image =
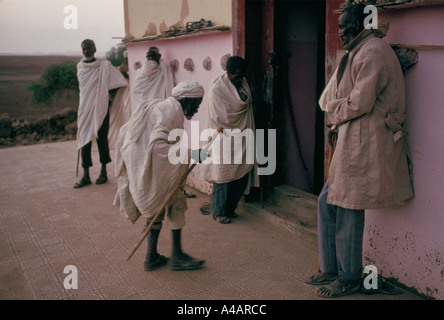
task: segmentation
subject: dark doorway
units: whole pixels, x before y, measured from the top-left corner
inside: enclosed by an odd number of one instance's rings
[[[324,116],[318,105],[318,100],[324,87],[325,61],[325,1],[275,1],[275,48],[278,59],[279,71],[275,84],[276,89],[275,96],[276,115],[275,126],[282,129],[277,132],[280,141],[277,183],[286,184],[311,193],[318,194],[322,188],[324,181]]]
[[[324,87],[325,61],[325,1],[271,0],[245,0],[244,5],[245,15],[243,16],[245,29],[245,57],[249,65],[250,74],[248,79],[255,99],[256,128],[273,129],[277,130],[277,169],[272,177],[261,177],[262,193],[267,195],[275,185],[286,184],[307,192],[319,194],[324,182],[324,116],[317,103]]]

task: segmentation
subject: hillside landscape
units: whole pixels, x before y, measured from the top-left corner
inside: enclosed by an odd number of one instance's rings
[[[0,147],[10,146],[18,144],[27,144],[41,142],[48,142],[61,139],[60,134],[54,130],[51,132],[43,132],[45,126],[49,126],[50,119],[55,117],[59,119],[61,114],[70,114],[71,119],[75,116],[78,106],[78,95],[72,94],[58,99],[54,99],[48,104],[34,104],[32,101],[32,92],[26,89],[31,83],[39,80],[46,68],[52,64],[67,61],[79,61],[81,56],[0,56],[0,129]],[[72,131],[70,135],[62,134],[64,139],[72,138]],[[32,124],[39,123],[37,127]]]

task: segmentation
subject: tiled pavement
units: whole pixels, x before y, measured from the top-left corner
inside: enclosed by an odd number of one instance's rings
[[[145,241],[130,260],[125,260],[140,238],[143,225],[141,218],[134,226],[121,216],[117,207],[112,205],[116,187],[112,163],[109,168],[109,182],[104,185],[91,185],[81,189],[72,189],[73,184],[80,178],[74,177],[77,158],[76,142],[64,142],[0,149],[0,299],[35,300],[79,299],[86,300],[108,299],[191,300],[296,300],[318,299],[313,293],[314,288],[301,281],[316,269],[317,251],[313,243],[290,231],[272,224],[250,213],[244,213],[231,224],[223,225],[200,213],[199,206],[208,200],[208,196],[195,192],[198,197],[188,200],[187,222],[183,232],[183,249],[193,256],[207,260],[202,270],[173,272],[165,268],[148,273],[143,271],[143,263],[146,247]],[[370,296],[359,294],[342,298],[353,300],[373,299],[378,300],[409,300],[421,298],[403,289],[403,294],[393,296],[381,295]],[[76,266],[78,274],[78,289],[64,289],[64,281],[68,274],[63,271],[66,265]],[[159,242],[159,251],[168,256],[171,249],[171,234],[163,229]],[[94,151],[93,158],[96,162],[91,171],[92,180],[97,177],[100,166],[97,162],[98,152]]]

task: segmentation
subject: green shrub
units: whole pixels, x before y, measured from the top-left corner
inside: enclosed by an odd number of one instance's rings
[[[64,62],[53,64],[48,66],[38,82],[31,83],[26,89],[33,92],[32,98],[32,102],[36,104],[42,103],[49,104],[52,98],[54,97],[58,99],[64,94],[72,92],[79,93],[79,85],[77,77],[77,63],[73,61],[64,61]]]

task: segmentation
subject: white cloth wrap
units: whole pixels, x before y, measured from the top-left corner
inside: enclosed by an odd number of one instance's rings
[[[128,122],[122,127],[116,153],[116,174],[118,178],[118,188],[115,199],[114,205],[120,206],[120,213],[134,224],[141,215],[149,220],[162,208],[164,201],[183,175],[188,170],[188,164],[171,164],[168,158],[168,153],[174,142],[168,142],[169,132],[174,129],[183,129],[184,115],[180,104],[173,96],[164,100],[158,99],[152,100],[144,104],[133,114]],[[187,209],[186,199],[183,193],[183,186],[181,186],[168,203],[169,210],[168,214],[169,220],[169,228],[174,229],[181,229],[184,224],[183,214]]]
[[[227,73],[224,73],[212,82],[209,92],[209,104],[207,114],[207,128],[217,129],[221,127],[225,129],[238,129],[242,132],[247,129],[251,129],[254,135],[255,127],[251,93],[247,81],[243,78],[242,87],[243,91],[247,94],[248,98],[245,102],[241,100],[236,88],[229,80]],[[257,173],[257,163],[253,153],[254,163],[247,163],[246,159],[247,148],[245,143],[242,144],[242,164],[235,164],[233,160],[231,164],[223,164],[223,155],[224,151],[223,142],[220,141],[219,146],[220,150],[218,164],[213,162],[217,159],[212,159],[211,163],[203,164],[200,168],[201,178],[206,181],[212,183],[225,183],[239,179],[249,173],[251,174],[245,193],[248,194],[251,186],[259,187],[259,179]],[[215,154],[214,149],[218,147],[216,140],[212,147],[212,158]],[[235,150],[232,146],[230,158],[233,159]],[[219,135],[217,139],[227,139],[227,136]],[[253,148],[254,153],[254,144]]]
[[[109,97],[109,90],[121,87],[127,86],[127,82],[123,76],[117,68],[113,67],[107,59],[103,58],[99,58],[93,62],[89,63],[83,62],[83,58],[77,65],[77,73],[79,84],[79,104],[77,122],[78,129],[77,136],[78,150],[97,137],[98,132],[108,111]]]
[[[171,70],[162,59],[159,64],[152,60],[146,60],[141,69],[137,70],[136,78],[135,78],[132,91],[133,97],[133,113],[143,104],[152,99],[165,99],[171,96],[171,92],[174,86],[174,78]]]
[[[204,88],[198,83],[199,82],[186,80],[179,83],[177,86],[173,88],[172,93],[173,97],[177,99],[188,98],[202,98],[204,95]]]

